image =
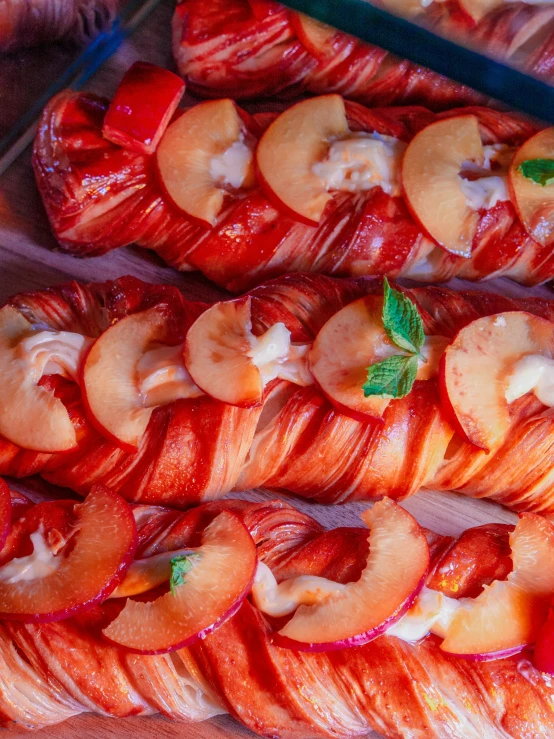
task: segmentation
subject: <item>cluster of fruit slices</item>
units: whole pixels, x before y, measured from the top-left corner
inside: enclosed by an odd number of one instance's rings
[[[225,205],[227,192],[239,197],[257,183],[277,208],[295,220],[317,226],[331,197],[332,186],[317,169],[337,142],[360,143],[359,134],[350,132],[343,99],[338,95],[326,95],[300,102],[277,116],[256,143],[254,122],[229,99],[203,102],[172,119],[185,88],[181,79],[166,70],[138,62],[125,75],[104,118],[103,137],[123,148],[155,156],[159,181],[173,204],[199,226],[214,226]],[[406,202],[417,223],[438,245],[457,256],[470,257],[472,241],[479,223],[478,210],[468,197],[466,183],[501,175],[507,176],[509,198],[513,201],[528,235],[543,246],[554,240],[554,196],[551,189],[540,186],[521,172],[521,163],[550,157],[554,129],[543,129],[516,150],[503,153],[495,164],[495,153],[485,152],[477,120],[470,110],[425,126],[406,146],[387,137],[376,137],[378,152],[364,156],[391,160],[374,164],[378,176],[387,179],[381,168],[396,168]],[[342,155],[347,162],[355,159],[358,153],[346,150]],[[386,150],[394,144],[399,145],[399,153]]]
[[[366,562],[358,581],[342,583],[302,575],[274,586],[286,593],[290,602],[277,619],[264,604],[264,594],[258,587],[260,568],[254,541],[238,515],[227,509],[196,520],[200,527],[198,546],[190,547],[190,522],[172,528],[172,548],[144,558],[135,558],[138,543],[136,518],[144,526],[144,516],[162,510],[131,505],[105,487],[97,485],[82,504],[66,500],[34,504],[0,484],[0,618],[37,623],[67,619],[111,598],[113,619],[103,630],[104,638],[135,653],[158,654],[178,649],[208,635],[233,616],[249,596],[273,625],[273,640],[281,647],[304,651],[324,651],[360,646],[411,619],[420,619],[425,602],[421,592],[429,574],[430,550],[425,531],[407,511],[386,498],[361,515],[369,529]],[[490,660],[509,656],[536,643],[537,667],[549,672],[553,667],[554,620],[548,608],[554,592],[554,526],[536,514],[523,514],[510,536],[511,570],[472,598],[462,597],[452,615],[438,627],[430,620],[430,630],[442,639],[441,650],[467,659]],[[425,588],[427,597],[438,592]]]
[[[525,311],[514,310],[475,319],[452,337],[425,335],[424,321],[409,294],[392,289],[385,280],[383,295],[367,295],[346,305],[327,320],[311,344],[292,344],[290,331],[278,320],[265,327],[253,326],[252,296],[218,302],[196,314],[183,340],[176,344],[174,315],[165,302],[121,318],[94,339],[77,332],[62,332],[33,325],[10,304],[0,309],[0,377],[1,383],[0,434],[21,448],[46,453],[62,452],[77,448],[77,431],[63,402],[43,383],[47,376],[59,374],[79,384],[90,421],[107,438],[130,453],[137,450],[155,408],[183,399],[204,395],[231,406],[250,408],[262,405],[277,378],[287,387],[315,385],[341,413],[364,423],[380,423],[387,406],[410,392],[415,381],[438,380],[443,416],[463,439],[488,452],[499,448],[510,429],[510,402],[533,391],[545,406],[554,404],[548,385],[554,353],[554,323]],[[380,388],[367,389],[368,374],[390,363],[413,375],[402,392],[389,389],[390,379]],[[417,342],[408,335],[414,324],[420,336]],[[390,326],[386,313],[397,314]]]

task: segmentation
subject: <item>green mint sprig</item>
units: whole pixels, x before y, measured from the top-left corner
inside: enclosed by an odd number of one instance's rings
[[[546,159],[538,158],[523,161],[519,166],[518,170],[525,178],[529,179],[542,186],[554,184],[554,159]]]
[[[391,342],[405,353],[391,356],[367,368],[367,380],[362,387],[365,397],[376,396],[397,399],[405,397],[411,390],[415,381],[418,369],[418,357],[426,361],[421,352],[425,339],[422,320],[414,303],[405,294],[393,289],[385,277],[382,317],[384,329]]]
[[[173,595],[175,595],[175,588],[186,583],[186,575],[193,567],[195,563],[194,560],[200,557],[200,553],[192,553],[189,555],[183,555],[175,557],[171,561],[170,589]]]

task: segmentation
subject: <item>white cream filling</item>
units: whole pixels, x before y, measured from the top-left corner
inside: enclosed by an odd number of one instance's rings
[[[204,394],[193,381],[184,364],[183,345],[171,346],[162,346],[156,347],[145,353],[137,365],[137,369],[140,392],[144,399],[146,408],[166,405],[179,399],[194,398]]]
[[[322,603],[330,596],[346,589],[345,585],[318,576],[300,576],[278,584],[270,568],[260,561],[257,568],[252,588],[252,594],[253,602],[260,611],[274,617],[281,617],[292,613],[301,605],[310,605]]]
[[[458,600],[450,598],[439,592],[430,589],[424,586],[409,611],[386,631],[387,635],[396,637],[409,642],[416,642],[426,637],[430,632],[442,637],[446,636],[446,632],[455,614],[462,605],[462,599]]]
[[[508,403],[511,403],[529,392],[533,392],[540,402],[549,407],[554,407],[554,359],[540,355],[528,355],[521,358],[515,365],[509,377],[505,397]]]
[[[62,561],[63,557],[57,557],[47,543],[45,539],[42,527],[30,535],[30,539],[33,545],[33,552],[29,555],[11,560],[0,568],[0,581],[10,584],[14,584],[22,581],[30,581],[43,578],[51,575],[56,572]]]
[[[503,143],[494,145],[484,145],[483,150],[483,164],[468,161],[463,164],[462,172],[473,172],[480,176],[475,179],[470,179],[460,176],[460,186],[465,197],[467,206],[474,211],[487,210],[494,207],[498,202],[510,200],[507,183],[508,169],[515,151]],[[498,164],[500,168],[492,172],[492,163]]]
[[[307,361],[310,345],[292,345],[290,338],[290,332],[283,323],[279,322],[270,327],[265,333],[258,337],[251,334],[250,338],[251,350],[247,353],[254,365],[259,368],[264,386],[273,380],[279,378],[301,386],[307,386],[313,384],[313,378],[309,370]]]
[[[221,154],[212,158],[210,164],[210,175],[216,185],[237,189],[241,188],[251,173],[253,165],[253,152],[244,141],[244,137],[242,136]]]
[[[42,330],[24,339],[19,343],[17,348],[20,359],[28,365],[32,374],[34,381],[38,382],[43,375],[54,374],[60,374],[76,381],[80,366],[88,349],[95,340],[74,332]]]
[[[326,190],[340,190],[354,193],[369,190],[379,185],[388,195],[400,195],[400,170],[402,158],[407,144],[393,137],[372,133],[361,133],[351,133],[348,138],[331,143],[326,160],[313,164],[312,171],[321,180]]]

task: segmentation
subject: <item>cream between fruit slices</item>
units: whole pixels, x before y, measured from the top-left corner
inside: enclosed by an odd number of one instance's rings
[[[513,402],[529,392],[533,392],[540,402],[549,407],[554,407],[554,359],[538,354],[523,356],[516,364],[509,378],[505,396],[508,403]]]
[[[0,581],[11,584],[23,581],[30,581],[49,576],[56,572],[63,560],[63,557],[57,557],[46,541],[42,527],[30,534],[30,539],[33,546],[33,551],[28,555],[19,558],[15,558],[0,568]]]

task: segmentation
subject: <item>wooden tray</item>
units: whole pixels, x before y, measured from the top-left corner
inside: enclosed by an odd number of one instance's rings
[[[0,302],[15,292],[44,288],[73,278],[84,281],[104,280],[130,274],[148,281],[177,284],[192,298],[210,300],[224,294],[202,277],[180,274],[162,264],[156,257],[143,250],[128,248],[97,258],[85,260],[73,258],[55,251],[55,241],[52,236],[35,186],[28,150],[0,179]],[[189,725],[171,722],[159,717],[122,719],[118,720],[84,713],[64,723],[41,731],[38,736],[44,739],[74,739],[83,737],[99,739],[130,737],[137,739],[168,739],[174,737],[185,739],[224,739],[254,736],[228,717],[218,717],[202,724]],[[98,94],[111,95],[126,68],[137,59],[144,59],[171,68],[170,31],[171,4],[161,5],[105,65],[87,87]],[[444,534],[455,534],[467,527],[493,521],[514,522],[515,516],[492,502],[472,500],[455,494],[422,492],[403,504],[423,525]],[[362,503],[331,508],[299,501],[292,502],[329,527],[358,525]],[[486,285],[486,289],[513,295],[533,293],[552,296],[547,288],[525,290],[504,279]],[[239,497],[258,499],[272,496],[259,490]],[[7,112],[0,111],[0,129],[7,124],[10,106]],[[14,730],[3,734],[10,737],[28,736],[27,732]],[[374,732],[367,737],[379,739]]]

